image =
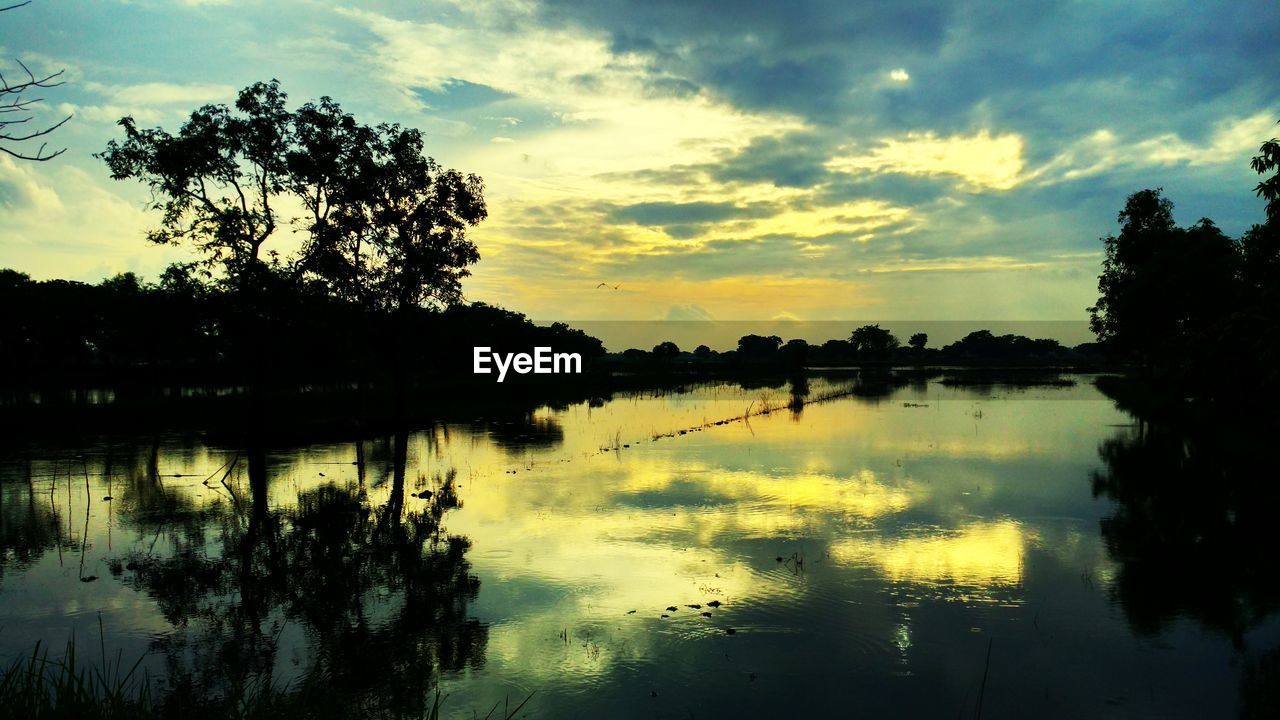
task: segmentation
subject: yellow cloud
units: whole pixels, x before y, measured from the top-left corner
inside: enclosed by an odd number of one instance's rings
[[[869,272],[876,273],[929,272],[964,272],[998,270],[1020,270],[1037,269],[1047,267],[1048,263],[1028,261],[1006,256],[982,256],[969,258],[941,258],[925,260],[904,259],[885,262],[866,268]]]
[[[832,171],[850,173],[902,173],[912,175],[950,175],[960,177],[970,188],[982,190],[1008,190],[1020,184],[1024,163],[1023,157],[1024,143],[1022,137],[1015,134],[992,135],[987,129],[972,135],[957,135],[941,137],[932,132],[907,134],[904,138],[888,138],[872,149],[860,152],[853,148],[846,149],[844,155],[828,160],[827,167]]]
[[[1268,110],[1249,116],[1225,119],[1217,123],[1207,142],[1200,144],[1188,142],[1176,133],[1170,132],[1143,139],[1123,138],[1106,128],[1101,128],[1069,144],[1051,160],[1030,174],[1046,184],[1092,177],[1121,167],[1185,164],[1195,166],[1244,164],[1256,150],[1261,141],[1275,134],[1274,111]]]

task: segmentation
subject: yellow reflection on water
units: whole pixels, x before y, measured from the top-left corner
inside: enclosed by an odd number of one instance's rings
[[[835,542],[830,549],[831,557],[843,564],[875,567],[890,580],[931,584],[946,582],[979,587],[1019,584],[1022,580],[1026,547],[1034,536],[1019,523],[1011,520],[975,522],[953,531],[942,531],[926,536],[853,538]]]
[[[994,401],[929,385],[880,401],[849,398],[722,425],[709,424],[787,400],[786,388],[746,389],[715,386],[684,394],[623,396],[600,407],[545,408],[525,417],[430,427],[404,436],[382,436],[268,453],[269,505],[274,511],[292,507],[303,493],[331,484],[354,490],[375,510],[402,502],[406,513],[430,504],[415,491],[437,488],[439,477],[454,474],[461,507],[446,512],[444,530],[472,542],[465,556],[482,589],[470,609],[489,628],[485,674],[514,678],[531,688],[577,683],[586,690],[615,670],[676,652],[736,627],[746,636],[809,629],[814,608],[846,632],[892,650],[900,673],[909,674],[919,650],[911,611],[883,618],[868,594],[910,595],[913,599],[1018,602],[1029,552],[1040,544],[1037,519],[1009,520],[1007,498],[1052,490],[1042,470],[1096,453],[1096,436],[1079,430],[1116,421],[1108,402]],[[244,522],[252,497],[246,462],[234,449],[191,445],[163,447],[151,466],[146,446],[127,462],[94,456],[69,470],[66,462],[33,465],[38,497],[59,502],[61,535],[90,555],[89,572],[107,577],[103,561],[133,546],[151,548],[156,525],[175,513],[200,518],[215,532],[221,523]],[[148,599],[114,582],[81,583],[71,578],[75,591],[120,604],[114,620],[154,636],[169,630]],[[1058,537],[1043,550],[1086,566],[1099,566],[1102,552],[1087,535]],[[106,485],[91,493],[89,510],[81,499],[85,474]],[[407,441],[407,466],[395,467],[395,444]],[[835,600],[852,602],[849,613],[831,612]],[[705,619],[712,598],[724,604]],[[62,609],[71,615],[92,605]],[[815,380],[815,396],[827,389]]]

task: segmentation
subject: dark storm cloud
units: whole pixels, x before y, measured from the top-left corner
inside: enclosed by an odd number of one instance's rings
[[[728,1],[550,0],[542,10],[547,21],[580,24],[610,32],[615,49],[649,55],[658,68],[746,107],[787,111],[826,126],[878,131],[926,128],[947,132],[992,122],[1030,135],[1080,132],[1099,123],[1174,130],[1189,138],[1205,132],[1206,105],[1275,102],[1280,44],[1273,40],[1280,13],[1274,2],[1087,3],[1053,0],[1016,3],[962,2],[864,2],[737,3]],[[884,82],[890,69],[904,67],[911,75],[909,86],[896,90]]]
[[[710,164],[702,168],[712,177],[722,182],[768,182],[780,187],[810,187],[827,179],[830,173],[825,169],[824,164],[828,158],[826,140],[813,133],[790,133],[782,136],[764,136],[753,139],[747,147],[720,163]]]
[[[777,109],[812,116],[835,116],[847,103],[847,95],[858,77],[899,63],[902,57],[935,53],[944,41],[952,8],[939,2],[883,2],[855,5],[846,2],[744,3],[721,0],[688,3],[671,0],[653,2],[553,0],[542,7],[546,21],[582,24],[610,32],[615,50],[649,55],[665,70],[713,90],[740,107]]]

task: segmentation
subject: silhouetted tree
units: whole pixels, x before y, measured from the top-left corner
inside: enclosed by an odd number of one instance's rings
[[[651,355],[654,360],[658,362],[669,362],[675,359],[680,353],[680,349],[674,342],[668,341],[664,341],[655,346],[651,351]]]
[[[1221,321],[1238,302],[1239,247],[1207,218],[1186,229],[1174,224],[1172,203],[1157,190],[1142,190],[1131,195],[1117,218],[1122,227],[1120,235],[1104,237],[1106,255],[1099,281],[1099,302],[1090,309],[1092,330],[1119,355],[1136,359],[1145,368],[1154,364],[1176,367],[1186,364],[1193,354],[1200,353],[1221,341]]]
[[[29,96],[31,92],[56,87],[63,84],[61,78],[64,71],[60,70],[50,74],[37,76],[20,59],[18,63],[25,78],[12,83],[0,73],[0,152],[21,160],[46,161],[65,153],[65,148],[49,153],[44,152],[47,145],[43,141],[33,155],[18,149],[19,144],[47,136],[71,119],[70,115],[50,126],[33,129],[28,124],[33,118],[32,107],[41,102],[42,98]],[[16,9],[29,4],[29,0],[5,7],[0,7],[0,13]]]
[[[274,80],[244,88],[233,109],[215,104],[196,109],[175,135],[160,128],[141,130],[132,118],[121,119],[125,140],[112,140],[98,156],[106,162],[114,179],[137,179],[148,185],[163,216],[160,228],[148,234],[154,243],[194,243],[206,264],[220,268],[239,292],[258,291],[280,276],[295,282],[306,278],[320,284],[329,294],[384,311],[428,306],[445,307],[461,299],[461,281],[480,256],[465,231],[487,217],[481,178],[446,169],[425,154],[422,133],[393,124],[362,126],[328,97],[302,106],[296,113],[286,109],[287,96]],[[262,250],[280,226],[296,221],[309,231],[298,252],[288,258]],[[297,199],[307,213],[302,219],[280,214],[284,194]]]
[[[925,333],[916,333],[910,336],[908,343],[909,346],[918,352],[923,350],[926,346],[928,342],[928,335]]]
[[[854,349],[852,344],[848,340],[832,339],[824,342],[819,349],[819,356],[825,364],[837,365],[852,362],[854,359]]]
[[[745,360],[758,361],[771,359],[781,346],[783,341],[779,336],[761,336],[752,334],[741,337],[738,342],[737,351],[740,358]]]
[[[445,307],[461,301],[461,280],[470,274],[468,267],[479,261],[479,252],[465,232],[487,217],[481,178],[444,168],[425,154],[421,132],[392,125],[379,125],[374,134],[372,159],[365,172],[350,179],[357,187],[344,190],[339,233],[346,235],[354,253],[353,265],[368,303],[386,311],[426,306]]]
[[[265,281],[266,266],[260,250],[281,223],[274,201],[284,190],[287,151],[290,144],[291,116],[285,107],[286,95],[275,81],[257,83],[242,91],[237,99],[234,112],[223,104],[206,105],[193,112],[175,135],[160,128],[140,129],[131,116],[119,121],[125,133],[124,142],[110,141],[105,151],[96,155],[106,162],[115,180],[137,179],[152,190],[153,208],[163,211],[161,226],[147,234],[150,241],[163,244],[191,243],[197,247],[208,264],[220,267],[239,290],[258,289]]]
[[[1273,138],[1261,144],[1258,155],[1252,158],[1251,165],[1254,171],[1262,176],[1269,172],[1275,173],[1269,178],[1265,178],[1259,182],[1255,189],[1257,195],[1267,200],[1266,212],[1268,219],[1273,221],[1280,220],[1280,139]]]
[[[788,341],[781,347],[779,352],[784,363],[795,368],[803,367],[809,359],[811,350],[809,343],[802,339],[793,339]]]
[[[1020,335],[1010,334],[995,336],[988,330],[978,330],[968,334],[963,338],[942,348],[942,355],[951,360],[990,362],[1010,362],[1033,361],[1052,359],[1063,354],[1065,350],[1058,341],[1051,339],[1033,339]]]
[[[899,347],[899,340],[887,330],[880,328],[878,324],[863,326],[854,330],[850,337],[850,341],[859,358],[865,360],[886,360],[890,358],[893,351]]]

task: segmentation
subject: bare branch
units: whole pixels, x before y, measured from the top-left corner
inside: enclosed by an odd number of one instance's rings
[[[0,140],[15,142],[21,142],[43,136],[49,134],[70,120],[73,116],[69,115],[54,125],[44,129],[36,131],[24,136],[16,136],[5,134],[0,134]],[[3,124],[6,125],[22,123],[31,119],[29,117],[16,121],[10,121]]]
[[[44,151],[48,143],[42,143],[34,156],[13,151],[1,145],[0,146],[0,151],[13,157],[18,159],[41,162],[52,159],[64,153],[66,148],[61,149],[44,156]]]
[[[43,98],[21,98],[23,92],[32,88],[50,88],[62,85],[65,81],[61,79],[63,70],[39,77],[20,59],[15,59],[17,64],[27,76],[26,80],[12,84],[4,75],[0,73],[0,98],[5,98],[0,104],[0,115],[9,116],[15,113],[30,113],[32,106],[43,101]],[[69,121],[73,116],[69,115],[56,123],[43,129],[23,135],[0,133],[0,142],[9,143],[19,143],[48,135]],[[0,145],[0,150],[14,158],[37,161],[47,161],[65,152],[65,148],[51,153],[45,153],[47,145],[43,143],[34,155]],[[27,114],[21,118],[0,120],[0,129],[29,122],[34,116]],[[29,5],[30,0],[0,8],[0,13]]]

